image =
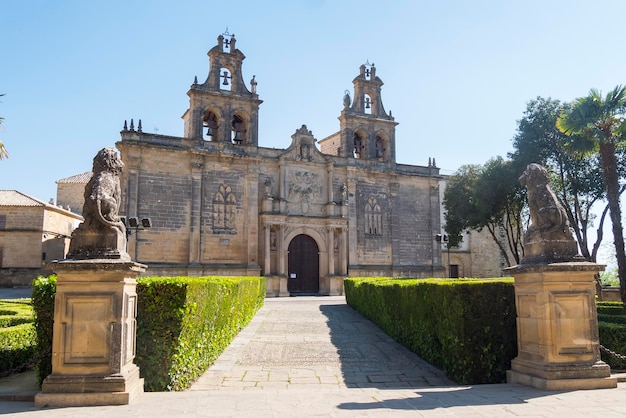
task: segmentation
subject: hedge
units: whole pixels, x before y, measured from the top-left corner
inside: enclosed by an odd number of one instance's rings
[[[52,371],[52,347],[54,312],[54,303],[56,291],[56,282],[57,278],[54,275],[49,277],[39,277],[32,282],[32,303],[34,311],[37,348],[36,369],[38,382],[40,386],[43,381]]]
[[[28,299],[16,299],[14,300],[4,300],[0,301],[0,376],[6,375],[23,371],[31,367],[35,356],[36,345],[33,312]]]
[[[401,279],[379,278],[349,278],[343,281],[347,303],[356,310],[375,323],[389,335],[427,361],[443,370],[447,376],[461,384],[497,383],[506,381],[506,371],[510,369],[510,362],[517,354],[515,297],[513,279]]]
[[[136,361],[145,380],[146,391],[183,390],[191,385],[223,351],[236,335],[251,319],[264,302],[265,292],[265,282],[263,278],[238,277],[212,277],[208,278],[143,278],[138,281],[137,350]]]
[[[626,316],[622,302],[596,302],[598,315],[598,327],[600,343],[605,347],[621,355],[626,355]],[[605,362],[614,370],[626,370],[626,361],[601,350],[601,359]]]
[[[191,385],[223,351],[240,329],[248,323],[263,304],[265,296],[265,279],[257,277],[142,277],[137,280],[138,307],[137,320],[136,362],[140,369],[141,376],[145,378],[145,391],[183,390]],[[33,284],[33,303],[36,307],[38,339],[42,352],[51,353],[53,309],[56,280],[52,277],[47,279],[39,278]],[[49,356],[38,363],[38,375],[41,383],[51,371],[51,357]]]

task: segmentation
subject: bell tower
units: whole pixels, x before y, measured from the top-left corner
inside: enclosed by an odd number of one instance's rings
[[[391,114],[387,114],[383,106],[381,95],[382,80],[376,76],[375,64],[369,62],[360,66],[360,74],[353,80],[354,90],[354,101],[351,100],[349,92],[346,90],[344,97],[344,107],[339,118],[340,124],[341,145],[339,155],[358,159],[371,160],[388,163],[395,163],[395,128],[397,124]]]
[[[217,45],[208,52],[210,67],[208,77],[204,83],[199,84],[196,77],[188,93],[190,100],[189,108],[183,116],[185,137],[213,141],[226,142],[246,146],[258,146],[258,111],[261,103],[256,92],[256,81],[254,75],[250,83],[250,91],[244,83],[242,71],[242,63],[245,58],[244,54],[236,47],[235,34],[230,35],[227,31],[217,37]]]

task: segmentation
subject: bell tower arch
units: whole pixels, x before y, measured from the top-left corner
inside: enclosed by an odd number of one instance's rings
[[[360,66],[360,74],[353,80],[354,90],[353,100],[347,90],[344,96],[344,107],[339,118],[340,124],[341,145],[339,155],[364,160],[376,160],[380,162],[395,163],[395,128],[397,124],[392,116],[385,111],[381,96],[381,88],[384,83],[376,74],[375,65],[368,62]]]
[[[242,63],[246,56],[236,46],[235,36],[227,31],[217,37],[217,44],[208,52],[209,62],[209,71],[206,82],[199,84],[196,77],[187,94],[190,99],[189,108],[183,116],[185,137],[211,141],[228,142],[238,145],[247,146],[258,146],[258,119],[259,107],[262,102],[257,96],[255,75],[251,78],[249,90],[244,81],[242,70]]]

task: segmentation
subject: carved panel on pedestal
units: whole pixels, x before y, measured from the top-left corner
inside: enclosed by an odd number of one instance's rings
[[[550,297],[552,302],[549,308],[553,310],[552,317],[556,320],[552,322],[552,331],[556,337],[555,344],[555,355],[593,355],[591,340],[589,321],[590,304],[588,299],[585,294],[578,293],[574,294],[566,293],[551,293]]]
[[[111,334],[112,315],[115,296],[111,295],[94,296],[90,295],[68,295],[65,300],[64,336],[65,342],[63,357],[63,364],[109,364],[110,360]]]

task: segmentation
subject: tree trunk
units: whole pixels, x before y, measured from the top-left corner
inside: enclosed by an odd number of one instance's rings
[[[605,187],[611,220],[618,267],[618,275],[620,283],[620,294],[626,311],[626,253],[624,245],[623,232],[621,221],[621,215],[619,197],[619,187],[616,156],[614,143],[607,141],[600,141],[599,148],[600,159],[603,175],[603,179]]]

